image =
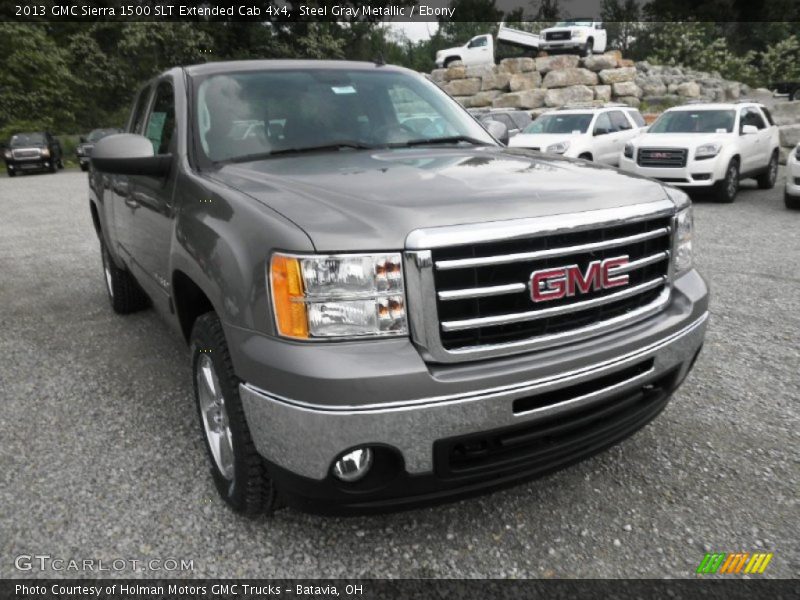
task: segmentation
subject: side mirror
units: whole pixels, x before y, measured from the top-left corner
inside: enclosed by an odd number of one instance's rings
[[[490,120],[486,122],[485,127],[489,134],[506,146],[509,142],[509,132],[507,127],[504,123],[494,120]]]
[[[758,132],[758,128],[756,126],[752,125],[743,125],[741,129],[741,135],[746,135],[755,134]]]
[[[91,162],[96,170],[115,174],[134,175],[145,175],[157,177],[166,176],[169,172],[172,160],[172,154],[155,155],[152,142],[146,137],[135,134],[122,133],[107,136],[96,143],[92,152]]]

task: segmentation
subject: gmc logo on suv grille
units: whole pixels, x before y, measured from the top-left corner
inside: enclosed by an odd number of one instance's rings
[[[585,272],[577,265],[535,271],[531,273],[530,282],[531,297],[533,302],[545,302],[574,296],[578,293],[585,294],[591,291],[597,291],[626,285],[630,282],[628,274],[622,274],[614,275],[611,270],[629,264],[629,256],[626,255],[589,262]]]

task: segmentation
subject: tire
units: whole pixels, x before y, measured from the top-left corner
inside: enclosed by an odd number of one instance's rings
[[[118,314],[129,314],[149,307],[149,299],[129,272],[116,266],[107,249],[105,243],[101,241],[101,250],[104,278],[106,289],[112,309]]]
[[[57,170],[57,165],[55,161],[51,161],[48,171],[51,173],[55,173]]]
[[[581,56],[583,57],[587,57],[592,56],[593,52],[593,40],[591,37],[586,43],[584,47],[581,52]]]
[[[200,426],[215,485],[220,495],[234,512],[252,516],[272,512],[276,506],[277,493],[264,461],[255,448],[246,420],[239,393],[239,380],[235,375],[220,320],[213,311],[198,317],[193,327],[190,340],[194,392]]]
[[[89,170],[89,165],[87,164],[80,164],[80,167],[81,171],[86,172]]]
[[[727,166],[725,178],[716,184],[715,195],[716,202],[725,203],[733,203],[738,192],[739,186],[739,165],[737,159],[732,159]]]
[[[16,171],[6,168],[8,177],[14,177],[17,175]]]
[[[593,159],[592,155],[589,153],[583,153],[578,156],[579,160],[580,159],[586,160],[591,162]]]
[[[64,169],[63,159],[59,159],[57,162],[57,168],[60,169]]]
[[[778,155],[776,151],[772,155],[766,171],[757,177],[756,180],[759,188],[765,190],[774,188],[777,179],[778,167]]]
[[[800,210],[800,196],[792,196],[787,193],[789,192],[784,192],[784,202],[787,209],[794,210]]]

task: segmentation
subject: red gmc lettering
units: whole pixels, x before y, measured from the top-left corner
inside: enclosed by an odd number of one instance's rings
[[[627,285],[630,281],[627,273],[612,275],[611,270],[626,265],[630,259],[627,255],[589,262],[585,273],[576,265],[559,268],[536,271],[532,273],[530,283],[531,297],[534,302],[540,302],[575,296],[579,292],[584,294],[594,290],[607,289]]]

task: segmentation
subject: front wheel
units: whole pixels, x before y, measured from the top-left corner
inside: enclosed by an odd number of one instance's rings
[[[246,420],[239,393],[240,380],[236,377],[220,320],[214,312],[208,312],[197,319],[192,330],[190,345],[191,349],[195,399],[213,479],[219,494],[235,512],[251,515],[273,511],[276,503],[276,490],[266,470],[264,461],[255,448]]]
[[[80,165],[80,169],[85,172],[89,171],[89,167],[88,163],[81,163]]]
[[[778,155],[776,151],[772,155],[766,171],[756,178],[758,185],[760,189],[772,189],[775,185],[777,179],[778,167]]]
[[[581,55],[584,57],[588,57],[592,56],[593,52],[593,40],[589,39],[591,40],[587,40],[586,44],[582,50]]]
[[[730,203],[734,202],[736,196],[739,188],[739,168],[737,160],[733,159],[728,165],[724,179],[720,181],[716,184],[715,199],[721,203]]]

